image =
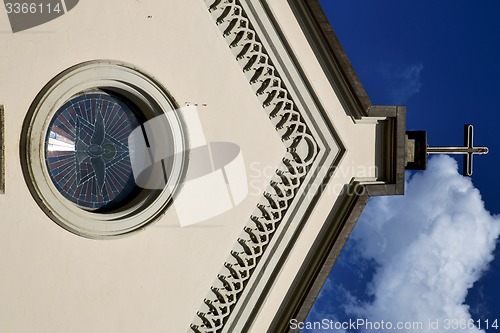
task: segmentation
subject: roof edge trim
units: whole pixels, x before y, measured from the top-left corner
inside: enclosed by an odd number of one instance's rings
[[[322,68],[348,114],[356,119],[360,119],[365,116],[368,116],[369,109],[372,104],[365,90],[340,43],[318,1],[316,0],[288,0],[290,6],[296,16],[303,31],[319,61]]]

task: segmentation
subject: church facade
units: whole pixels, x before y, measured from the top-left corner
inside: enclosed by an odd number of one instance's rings
[[[372,105],[316,0],[225,0],[139,1],[126,2],[89,0],[72,5],[65,13],[45,23],[15,33],[6,13],[0,20],[2,51],[0,55],[1,186],[0,203],[0,255],[3,266],[0,287],[0,332],[289,332],[291,319],[303,321],[370,196],[404,194],[405,107]]]

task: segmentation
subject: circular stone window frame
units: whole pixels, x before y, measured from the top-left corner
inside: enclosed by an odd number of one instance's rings
[[[175,110],[178,109],[173,99],[163,87],[150,76],[130,65],[121,62],[106,60],[95,60],[76,65],[65,70],[52,79],[39,93],[31,105],[25,120],[21,136],[21,162],[25,179],[32,195],[45,214],[64,229],[81,236],[95,239],[121,236],[139,230],[157,220],[169,206],[174,194],[180,183],[186,165],[186,138],[180,118]],[[112,211],[102,213],[85,210],[68,200],[58,191],[49,175],[46,163],[46,136],[53,117],[60,108],[75,95],[96,89],[114,93],[132,102],[147,120],[172,111],[167,118],[170,127],[174,154],[170,176],[163,190],[143,190],[133,199],[122,207]]]

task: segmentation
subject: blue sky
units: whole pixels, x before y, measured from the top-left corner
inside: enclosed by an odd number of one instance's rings
[[[498,283],[500,276],[500,247],[497,240],[500,228],[497,188],[500,184],[496,171],[500,158],[500,141],[497,137],[500,114],[497,99],[500,93],[500,1],[428,0],[412,1],[390,0],[322,0],[321,4],[373,104],[399,104],[407,106],[407,129],[412,130],[427,130],[429,144],[434,146],[459,145],[463,144],[463,124],[472,123],[475,127],[474,143],[490,147],[490,154],[474,158],[474,176],[470,178],[461,177],[462,158],[455,160],[446,156],[430,159],[427,172],[407,173],[406,196],[371,199],[325,285],[307,320],[329,319],[341,321],[364,318],[374,321],[409,321],[440,320],[440,329],[406,330],[414,332],[443,332],[444,319],[481,320],[482,327],[455,331],[466,332],[497,332],[500,328],[483,330],[486,321],[500,320],[500,290]],[[346,332],[365,332],[359,329]]]

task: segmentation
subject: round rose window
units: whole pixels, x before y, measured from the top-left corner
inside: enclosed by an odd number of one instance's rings
[[[118,97],[102,92],[82,93],[72,98],[61,107],[56,113],[50,124],[46,139],[46,161],[51,179],[56,187],[63,196],[77,205],[90,210],[106,210],[121,205],[137,191],[131,165],[128,140],[131,132],[140,125],[135,111]]]
[[[43,87],[31,105],[23,126],[20,145],[23,171],[27,186],[36,202],[48,217],[65,229],[84,237],[97,238],[123,235],[142,228],[158,219],[169,206],[180,183],[187,163],[185,148],[186,141],[182,124],[176,112],[177,107],[173,99],[160,83],[149,75],[130,65],[108,60],[97,60],[76,65],[58,74]],[[146,126],[151,119],[161,119],[162,126],[153,131]],[[155,152],[164,157],[159,164],[153,157]]]

